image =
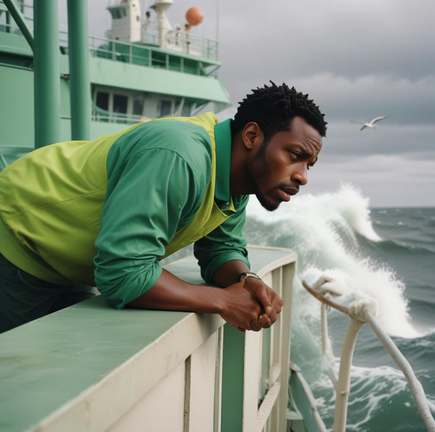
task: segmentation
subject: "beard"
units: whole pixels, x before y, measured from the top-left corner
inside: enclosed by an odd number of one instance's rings
[[[254,192],[256,196],[262,207],[269,211],[274,211],[279,207],[280,203],[277,203],[270,200],[260,186],[260,182],[265,180],[270,175],[271,171],[268,163],[266,159],[266,150],[268,141],[263,143],[260,149],[257,154],[252,161],[250,165],[249,170],[252,181],[254,185]]]

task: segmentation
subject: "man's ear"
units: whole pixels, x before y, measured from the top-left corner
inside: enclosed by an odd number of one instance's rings
[[[264,140],[264,135],[260,128],[258,124],[254,122],[248,122],[245,126],[242,132],[242,139],[245,146],[247,150],[253,150],[261,147]]]

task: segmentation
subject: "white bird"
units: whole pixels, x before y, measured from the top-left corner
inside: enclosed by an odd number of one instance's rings
[[[366,123],[361,127],[360,131],[361,131],[367,127],[373,129],[377,127],[373,124],[388,117],[388,115],[386,115],[384,116],[377,117],[372,120],[368,123]]]

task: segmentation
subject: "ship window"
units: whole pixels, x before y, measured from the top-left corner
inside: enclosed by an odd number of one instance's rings
[[[139,100],[135,99],[133,103],[133,114],[136,115],[142,115],[143,111],[143,101],[141,100]]]
[[[106,111],[110,110],[109,109],[109,94],[106,92],[98,92],[97,95],[96,100],[96,106]]]
[[[189,117],[191,113],[191,109],[190,105],[185,103],[182,108],[181,116],[184,117]]]
[[[171,105],[172,105],[170,101],[161,101],[160,106],[160,117],[162,117],[167,116],[171,114]]]
[[[114,97],[113,106],[113,112],[118,113],[122,113],[126,114],[127,113],[127,109],[128,97],[123,95],[116,95],[115,93]]]
[[[121,18],[121,13],[119,9],[112,9],[111,11],[112,17],[113,19],[117,19]]]

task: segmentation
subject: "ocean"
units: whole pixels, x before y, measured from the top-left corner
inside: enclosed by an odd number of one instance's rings
[[[249,203],[246,231],[250,243],[290,248],[298,252],[298,273],[295,285],[292,322],[292,345],[291,360],[301,368],[312,389],[317,401],[320,414],[328,429],[332,431],[335,398],[332,384],[326,373],[331,368],[338,374],[341,346],[349,318],[336,310],[329,310],[328,319],[333,356],[328,360],[323,360],[321,353],[320,303],[302,288],[301,279],[313,284],[322,273],[331,276],[345,289],[345,294],[338,300],[345,304],[367,296],[375,298],[379,306],[378,320],[408,360],[425,390],[431,410],[435,416],[435,208],[370,208],[368,199],[352,186],[346,185],[336,192],[316,196],[303,193],[270,214],[254,200]],[[370,432],[402,431],[413,432],[426,430],[419,416],[411,393],[403,375],[367,324],[362,327],[357,341],[353,362],[347,426],[347,431]]]

